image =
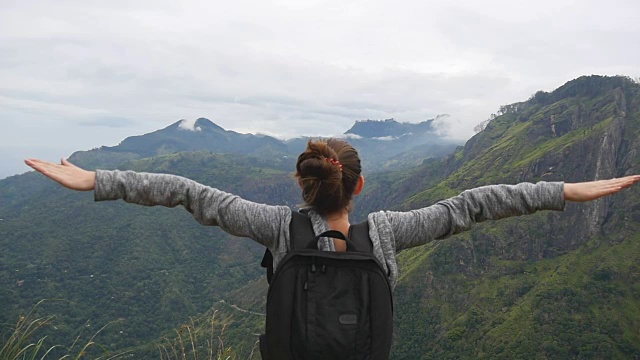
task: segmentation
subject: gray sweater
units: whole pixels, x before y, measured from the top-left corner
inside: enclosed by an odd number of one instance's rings
[[[540,182],[535,184],[525,183],[514,185],[497,185],[481,187],[465,191],[459,195],[427,207],[406,212],[388,211],[375,212],[368,215],[369,231],[375,255],[389,275],[392,288],[397,283],[398,271],[395,255],[400,250],[425,244],[435,239],[443,239],[471,228],[474,223],[478,222],[534,213],[539,210],[564,210],[563,182]],[[95,201],[122,199],[127,202],[149,206],[159,205],[169,207],[183,205],[200,224],[218,226],[232,235],[250,238],[270,249],[274,259],[274,270],[289,250],[289,225],[291,218],[290,207],[259,204],[179,176],[163,174],[137,173],[132,171],[111,171],[97,170],[95,193]],[[312,221],[315,233],[319,234],[329,229],[323,218],[311,209],[308,214]],[[323,237],[317,246],[323,251],[335,251],[333,242]]]

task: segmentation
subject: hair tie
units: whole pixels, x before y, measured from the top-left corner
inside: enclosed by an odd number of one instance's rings
[[[340,171],[342,171],[342,165],[339,161],[332,158],[329,158],[328,160],[331,164],[336,165],[339,167]]]

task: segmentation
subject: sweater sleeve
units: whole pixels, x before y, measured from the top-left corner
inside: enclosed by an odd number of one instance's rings
[[[292,212],[287,206],[274,206],[252,202],[214,188],[206,186],[189,179],[179,176],[164,174],[139,173],[131,171],[113,171],[97,170],[96,175],[96,181],[94,193],[95,201],[113,200],[122,199],[127,202],[141,205],[173,207],[181,205],[200,223],[204,225],[220,226],[223,230],[235,236],[248,237],[270,248],[275,247],[278,240],[288,228],[288,223]]]
[[[434,239],[443,239],[470,229],[474,223],[534,213],[540,210],[564,210],[563,182],[540,182],[535,184],[529,183],[522,183],[515,185],[495,185],[481,187],[465,191],[459,195],[439,202],[431,206],[406,212],[385,212],[392,230],[395,239],[396,251],[411,247],[422,245]]]

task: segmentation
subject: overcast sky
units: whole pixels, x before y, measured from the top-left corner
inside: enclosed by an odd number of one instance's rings
[[[640,0],[438,1],[287,0],[183,1],[0,0],[0,178],[29,170],[20,160],[26,156],[55,160],[79,150],[117,144],[126,137],[155,131],[181,119],[209,118],[222,127],[240,132],[258,132],[284,137],[303,135],[330,135],[344,133],[356,120],[393,118],[413,123],[449,113],[441,127],[452,137],[465,139],[473,135],[473,127],[505,104],[523,101],[538,90],[550,91],[575,77],[590,74],[640,76]]]

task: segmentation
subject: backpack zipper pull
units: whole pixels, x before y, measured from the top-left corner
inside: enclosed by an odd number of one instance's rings
[[[316,259],[317,258],[313,257],[313,261],[311,267],[311,272],[314,273],[316,272],[316,262],[315,264]]]
[[[326,266],[324,263],[321,268],[321,272],[324,273],[326,272]]]
[[[307,291],[308,289],[308,282],[305,281],[304,285],[303,286],[304,291]]]

